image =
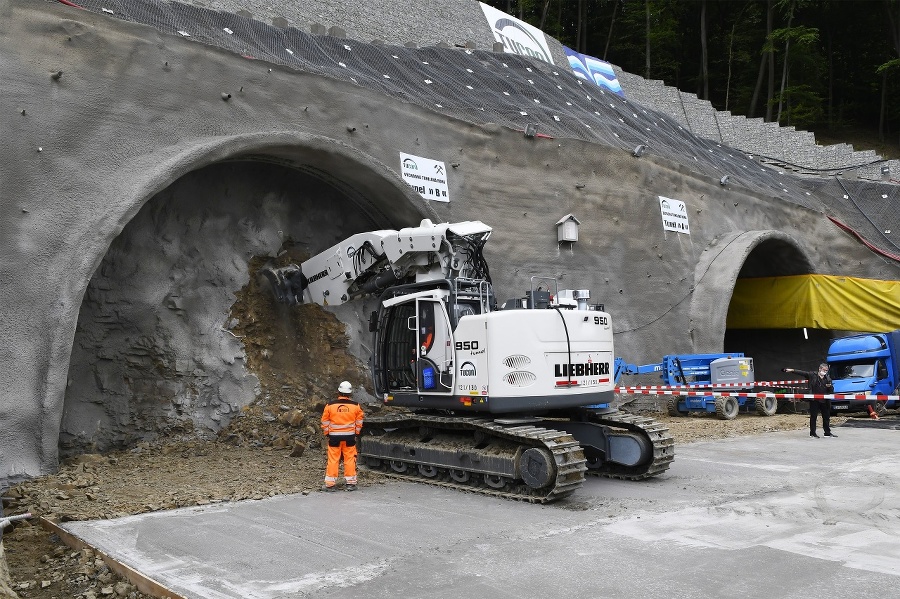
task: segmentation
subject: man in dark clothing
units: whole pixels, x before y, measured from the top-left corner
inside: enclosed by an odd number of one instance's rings
[[[807,377],[810,394],[826,395],[834,393],[834,387],[828,372],[828,366],[825,362],[819,365],[818,371],[807,371],[784,368],[784,372],[796,373]],[[817,414],[821,411],[824,436],[836,438],[837,436],[831,433],[830,425],[831,399],[809,399],[810,419],[810,436],[817,438],[816,429]]]

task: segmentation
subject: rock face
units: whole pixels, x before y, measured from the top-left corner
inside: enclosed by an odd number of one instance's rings
[[[344,328],[340,323],[326,339],[312,323],[307,337],[287,308],[275,309],[268,290],[255,284],[240,304],[240,314],[230,314],[238,292],[249,284],[249,256],[275,256],[286,241],[296,240],[293,250],[308,254],[311,248],[327,247],[343,237],[342,231],[373,228],[373,224],[332,187],[298,172],[259,163],[215,165],[189,174],[149,201],[113,243],[90,282],[82,304],[74,341],[60,436],[61,450],[82,452],[126,446],[171,430],[215,433],[262,392],[257,376],[247,367],[245,345],[250,344],[258,370],[275,363],[280,373],[319,374],[330,397],[333,385],[324,383],[347,375],[343,370],[329,375],[327,367],[333,350],[346,348]],[[271,381],[264,393],[290,394],[292,380]],[[297,356],[306,347],[323,362]],[[305,397],[307,388],[292,390]]]

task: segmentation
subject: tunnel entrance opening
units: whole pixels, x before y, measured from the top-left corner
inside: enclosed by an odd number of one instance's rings
[[[255,257],[276,256],[288,245],[301,255],[314,253],[358,231],[410,225],[417,212],[399,188],[389,197],[379,196],[369,189],[348,183],[341,172],[291,166],[286,160],[252,158],[215,163],[187,173],[148,200],[112,243],[89,283],[80,309],[70,362],[59,439],[60,455],[122,448],[165,434],[213,435],[266,390],[247,366],[248,354],[265,360],[266,347],[244,347],[250,326],[257,346],[275,341],[278,331],[258,326],[270,319],[290,319],[290,314],[255,311],[246,295]],[[281,340],[281,346],[291,350],[348,353],[343,324],[329,313],[306,339]],[[237,298],[243,302],[242,322],[232,313]],[[396,203],[395,222],[384,221]],[[291,329],[292,324],[273,323],[273,328]],[[331,380],[323,388],[331,395]],[[280,380],[276,372],[270,386]]]
[[[754,359],[755,378],[759,381],[784,380],[781,368],[786,367],[805,368],[809,365],[821,361],[827,350],[828,343],[833,336],[831,331],[816,329],[740,329],[727,327],[724,336],[724,352],[741,352]],[[737,279],[743,279],[810,274],[813,270],[807,258],[792,242],[778,238],[768,238],[756,245],[747,257],[738,274]],[[779,309],[796,310],[797,306],[783,305]],[[755,298],[740,298],[752,303]],[[734,303],[737,296],[733,294],[730,301]]]

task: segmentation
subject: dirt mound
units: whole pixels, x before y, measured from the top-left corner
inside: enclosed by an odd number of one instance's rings
[[[317,442],[320,436],[319,419],[325,403],[335,397],[337,385],[343,380],[348,380],[356,387],[369,380],[365,366],[347,352],[348,342],[344,325],[334,315],[315,304],[292,306],[278,303],[260,270],[268,266],[279,267],[303,261],[307,258],[288,243],[277,259],[255,257],[250,262],[250,281],[238,294],[231,311],[232,332],[244,343],[248,368],[259,378],[261,394],[219,433],[219,440],[241,446],[288,448],[300,452],[311,442]]]

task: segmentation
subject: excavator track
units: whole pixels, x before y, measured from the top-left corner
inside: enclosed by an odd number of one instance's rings
[[[651,418],[620,412],[609,414],[589,413],[589,421],[618,431],[622,431],[648,439],[652,444],[652,460],[645,464],[637,466],[626,466],[609,462],[589,467],[588,473],[595,475],[626,480],[641,480],[656,476],[667,470],[675,457],[674,440],[667,426]]]
[[[398,414],[366,418],[360,445],[361,466],[396,478],[533,503],[549,503],[570,495],[583,484],[587,467],[583,449],[569,433],[526,424],[517,426],[502,424],[489,419],[452,417],[420,414]]]

